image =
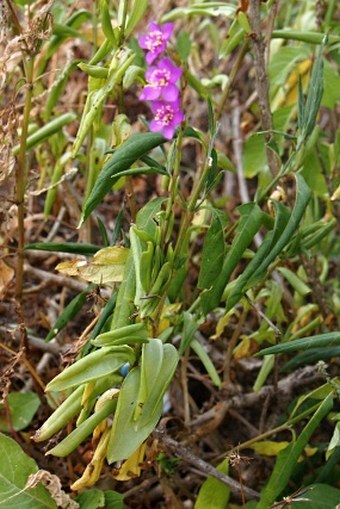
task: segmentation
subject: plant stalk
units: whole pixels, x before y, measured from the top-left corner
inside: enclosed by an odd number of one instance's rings
[[[26,157],[28,130],[32,103],[33,87],[33,79],[34,61],[33,57],[27,56],[27,60],[24,63],[26,78],[26,90],[20,143],[16,176],[16,199],[18,210],[17,214],[18,222],[18,243],[17,260],[16,283],[16,288],[15,292],[17,300],[20,302],[22,298],[24,263],[25,227],[24,228],[25,210],[25,193],[27,177],[27,161]]]

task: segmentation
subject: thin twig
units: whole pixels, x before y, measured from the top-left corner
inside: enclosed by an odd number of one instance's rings
[[[206,477],[210,476],[216,478],[224,484],[230,487],[231,491],[239,495],[242,491],[249,499],[259,499],[259,493],[249,488],[243,487],[236,481],[227,475],[220,472],[217,469],[194,454],[189,449],[170,437],[162,430],[157,429],[153,432],[153,436],[159,440],[162,444],[183,460],[199,469]]]
[[[256,82],[256,87],[260,112],[262,130],[267,132],[265,139],[267,144],[270,140],[272,135],[271,132],[273,128],[272,118],[269,99],[269,82],[267,74],[266,63],[265,58],[266,46],[262,35],[260,10],[261,0],[251,0],[249,7],[249,19],[253,33],[252,37],[254,44],[254,58]],[[267,159],[269,167],[273,175],[277,175],[279,171],[279,164],[275,153],[267,145],[266,150]]]

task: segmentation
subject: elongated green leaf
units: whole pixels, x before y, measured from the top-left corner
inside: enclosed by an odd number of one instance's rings
[[[47,384],[46,390],[61,391],[80,384],[103,377],[116,371],[127,362],[133,363],[135,359],[135,355],[133,349],[128,346],[123,345],[121,346],[104,347],[87,355],[74,363],[63,371]]]
[[[183,328],[181,340],[179,348],[179,355],[182,356],[182,355],[190,344],[193,339],[196,332],[199,326],[199,322],[196,316],[188,311],[184,311],[183,316]]]
[[[300,295],[304,296],[310,293],[311,293],[311,289],[293,272],[290,270],[284,267],[279,267],[278,270],[285,278],[290,284]]]
[[[229,252],[224,261],[221,273],[214,283],[212,288],[202,293],[201,298],[201,302],[204,313],[206,313],[218,306],[225,288],[233,271],[241,259],[244,252],[251,242],[262,224],[264,215],[260,208],[254,203],[249,203],[239,207],[241,218],[237,234],[233,242]]]
[[[41,60],[38,64],[37,75],[38,76],[42,75],[44,71],[46,65],[49,60],[66,38],[70,37],[69,31],[76,30],[76,37],[83,38],[85,37],[79,32],[77,30],[83,23],[91,19],[92,19],[92,13],[88,10],[83,9],[79,9],[74,12],[63,24],[54,24],[53,29],[54,33],[50,39],[47,49],[41,55]],[[74,37],[75,34],[70,36]]]
[[[99,204],[106,194],[112,187],[118,179],[117,175],[121,172],[129,169],[134,162],[154,148],[162,144],[166,141],[160,133],[139,133],[132,136],[121,146],[117,149],[102,170],[89,196],[84,205],[81,223],[86,220],[95,207]]]
[[[127,35],[131,34],[134,29],[140,21],[144,15],[147,8],[149,4],[148,0],[134,0],[132,7],[130,7],[130,14],[127,25],[125,30],[125,34]]]
[[[290,212],[285,206],[278,202],[273,202],[276,213],[275,221],[273,230],[267,234],[262,244],[256,253],[254,257],[247,266],[246,268],[236,281],[231,293],[228,298],[226,307],[226,311],[228,311],[242,298],[245,287],[251,277],[266,258],[273,247],[282,234],[289,220]]]
[[[294,370],[299,367],[303,365],[311,365],[315,364],[320,360],[327,360],[333,357],[340,357],[340,346],[335,346],[331,348],[313,348],[309,350],[300,353],[296,355],[286,363],[282,366],[281,371],[286,372]]]
[[[92,244],[69,242],[62,243],[52,242],[38,242],[36,243],[32,243],[25,246],[25,250],[37,250],[53,252],[59,252],[79,254],[81,255],[88,256],[94,255],[97,251],[101,249],[101,246],[96,245]]]
[[[49,332],[45,339],[46,343],[50,341],[75,317],[82,308],[86,302],[87,296],[93,287],[91,285],[88,289],[80,293],[73,298],[65,308],[61,314],[57,319],[52,328]]]
[[[210,227],[207,233],[204,243],[202,255],[201,266],[198,281],[198,288],[209,288],[220,274],[223,262],[224,252],[225,247],[223,230],[223,226],[219,215],[215,214]]]
[[[311,197],[311,192],[305,181],[301,175],[297,173],[296,177],[297,187],[297,194],[294,209],[292,210],[290,218],[282,234],[266,257],[254,273],[247,285],[248,289],[259,279],[265,274],[269,266],[288,244],[296,230],[300,222]]]
[[[29,475],[34,474],[39,470],[34,460],[25,454],[17,443],[9,437],[0,433],[0,506],[4,509],[57,509],[57,505],[53,500],[47,490],[40,483],[36,488],[25,490],[25,486],[28,480]]]
[[[321,404],[301,433],[297,440],[293,442],[286,448],[279,453],[274,469],[268,483],[262,492],[260,501],[255,509],[268,509],[286,486],[290,478],[300,456],[313,433],[320,423],[322,419],[326,417],[331,410],[333,405],[332,395],[329,395]]]
[[[221,385],[221,380],[217,372],[215,367],[207,353],[204,349],[202,345],[195,339],[193,339],[190,344],[191,347],[194,351],[197,354],[214,384],[218,387],[222,386]]]
[[[303,116],[303,123],[300,135],[304,141],[310,136],[315,126],[316,119],[321,103],[323,92],[323,53],[324,47],[327,41],[327,36],[325,36],[321,46],[318,48],[317,57],[314,63],[310,80],[308,87],[306,102],[305,101]]]
[[[329,347],[337,345],[340,345],[340,331],[336,332],[331,332],[299,339],[289,342],[281,344],[266,348],[257,353],[258,356],[273,354],[284,353],[299,350],[306,350],[310,348],[325,347]]]

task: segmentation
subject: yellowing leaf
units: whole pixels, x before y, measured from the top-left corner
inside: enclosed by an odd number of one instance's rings
[[[173,304],[165,304],[163,307],[162,313],[161,314],[160,321],[158,329],[159,333],[161,333],[165,330],[170,327],[174,320],[175,315],[178,314],[181,308],[182,304],[180,303],[175,303]]]
[[[279,452],[287,447],[290,443],[291,442],[286,441],[278,442],[267,440],[269,441],[262,441],[256,442],[250,446],[256,453],[261,454],[265,456],[277,456]]]
[[[250,446],[256,453],[266,456],[277,456],[279,452],[287,447],[291,443],[286,441],[277,442],[268,440],[269,441],[260,441],[255,443]],[[304,461],[305,456],[309,457],[314,455],[318,449],[314,447],[306,446],[304,449],[304,454],[300,456],[298,462]]]
[[[4,296],[6,289],[11,281],[14,275],[14,270],[10,267],[1,259],[0,260],[0,298],[1,300]]]
[[[118,473],[113,475],[114,478],[119,481],[127,481],[132,478],[140,476],[141,470],[141,465],[143,461],[144,456],[146,447],[145,441],[141,446],[139,446],[135,452],[123,463],[118,472]]]
[[[319,448],[315,447],[306,446],[304,450],[304,454],[300,456],[299,460],[298,461],[299,463],[303,461],[304,461],[306,456],[309,457],[313,456],[319,450],[317,449]]]
[[[79,260],[79,259],[63,262],[57,265],[56,270],[65,274],[72,276],[78,276],[90,282],[97,284],[104,284],[114,282],[121,282],[123,278],[124,267],[129,253],[129,249],[115,246],[101,249],[94,256],[91,261]]]
[[[81,267],[82,267],[88,263],[84,260],[75,259],[77,260],[70,260],[63,262],[59,263],[55,268],[60,272],[70,276],[79,276]]]
[[[101,265],[120,264],[124,265],[126,262],[129,253],[129,249],[121,247],[114,246],[112,247],[107,247],[100,250],[96,252],[93,258],[93,263],[97,265]]]
[[[216,328],[216,333],[210,338],[214,340],[217,339],[222,335],[225,328],[229,323],[231,319],[233,314],[235,314],[239,317],[239,313],[233,309],[221,317],[218,321]]]
[[[248,357],[250,352],[251,341],[249,337],[244,336],[241,341],[235,348],[233,352],[233,355],[235,359],[240,359],[246,357]]]

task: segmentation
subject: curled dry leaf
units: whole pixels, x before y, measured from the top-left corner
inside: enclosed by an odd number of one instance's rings
[[[38,470],[35,474],[31,474],[28,478],[25,489],[31,489],[37,486],[41,482],[45,487],[48,491],[53,499],[56,503],[59,508],[63,509],[79,509],[79,504],[72,499],[62,489],[60,479],[56,475],[52,474],[48,471],[44,470]]]

